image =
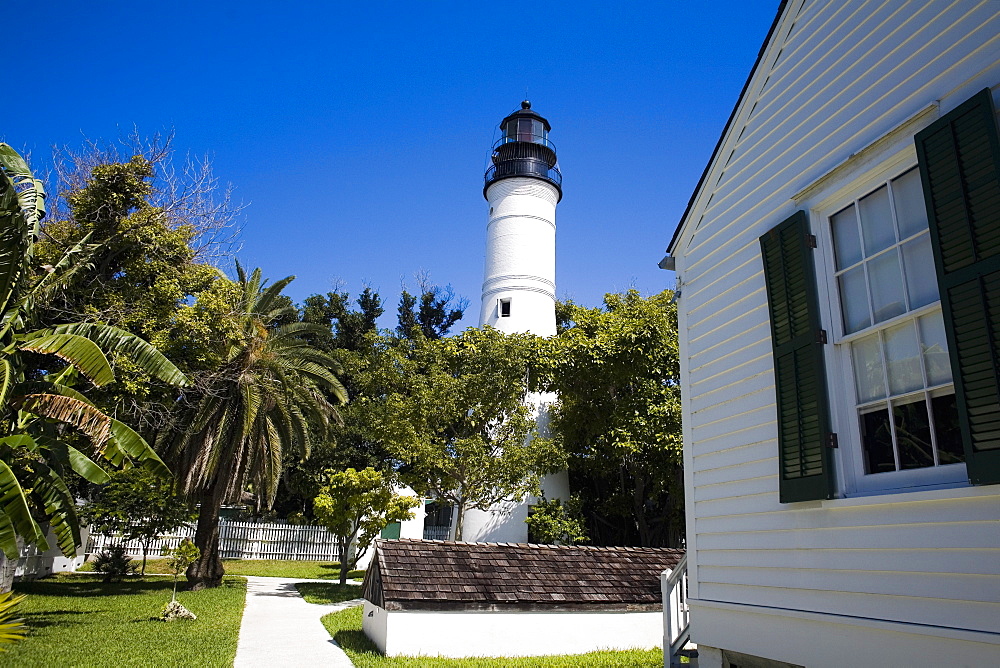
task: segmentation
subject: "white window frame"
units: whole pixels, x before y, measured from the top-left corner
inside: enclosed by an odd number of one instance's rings
[[[871,474],[865,473],[865,460],[858,414],[850,342],[920,315],[940,310],[940,301],[931,303],[850,334],[844,333],[838,282],[835,277],[834,245],[830,217],[864,196],[917,165],[916,154],[911,137],[907,137],[908,142],[897,142],[896,150],[875,165],[859,165],[857,169],[814,190],[807,201],[799,201],[809,212],[810,227],[817,240],[815,265],[821,324],[827,332],[828,345],[824,347],[824,359],[827,367],[831,429],[838,434],[839,445],[834,457],[836,463],[838,495],[844,497],[969,486],[965,463]]]

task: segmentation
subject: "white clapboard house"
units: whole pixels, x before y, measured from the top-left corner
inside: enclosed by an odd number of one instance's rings
[[[699,645],[700,666],[1000,666],[1000,156],[996,107],[1000,97],[1000,2],[976,0],[904,2],[790,0],[782,3],[763,48],[668,249],[677,277],[682,368],[691,640]]]

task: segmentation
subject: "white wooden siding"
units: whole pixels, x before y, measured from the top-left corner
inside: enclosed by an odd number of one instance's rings
[[[758,237],[797,209],[791,197],[935,102],[946,112],[985,86],[1000,95],[1000,2],[830,2],[792,0],[696,199],[674,249],[683,286],[680,302],[684,403],[689,556],[692,576],[693,638],[698,641],[697,601],[713,601],[979,631],[1000,634],[1000,486],[973,494],[959,489],[952,499],[900,494],[860,503],[820,502],[781,505],[778,501],[777,430],[770,334]],[[715,608],[705,619],[718,619],[730,614]],[[718,629],[705,629],[707,637],[718,637]]]

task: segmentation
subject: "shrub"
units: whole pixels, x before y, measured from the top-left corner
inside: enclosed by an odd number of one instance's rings
[[[96,555],[94,562],[94,570],[104,575],[103,582],[120,582],[125,576],[134,575],[138,572],[138,565],[127,553],[124,545],[115,545],[106,548]]]

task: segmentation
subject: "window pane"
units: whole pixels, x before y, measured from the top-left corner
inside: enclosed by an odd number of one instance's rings
[[[888,369],[889,386],[891,394],[898,394],[918,389],[923,387],[923,381],[920,363],[920,357],[914,324],[910,321],[900,325],[886,329],[884,333],[886,362]]]
[[[943,465],[965,461],[965,453],[962,445],[955,394],[932,397],[931,402],[935,428],[938,452],[939,464]]]
[[[911,310],[938,300],[939,296],[936,274],[929,236],[925,234],[901,246],[904,259],[909,306]]]
[[[864,241],[864,249],[866,258],[894,244],[896,240],[890,211],[887,186],[883,186],[871,194],[863,198],[859,202],[861,224]]]
[[[881,356],[879,350],[878,335],[876,334],[861,339],[851,344],[858,401],[862,403],[886,397]]]
[[[947,383],[952,381],[952,372],[942,315],[939,311],[923,316],[918,319],[923,357],[929,385],[935,385]]]
[[[865,280],[863,267],[859,267],[847,272],[839,277],[842,311],[845,333],[851,333],[863,329],[871,325]]]
[[[888,409],[884,408],[861,414],[860,418],[862,441],[864,450],[866,470],[868,474],[892,471],[896,470],[894,458],[888,414]]]
[[[907,403],[893,405],[893,415],[895,424],[897,444],[901,469],[911,469],[929,467],[934,465],[930,425],[928,418],[925,398],[921,395],[918,400]]]
[[[837,270],[839,270],[859,262],[862,258],[861,244],[858,229],[855,207],[854,204],[831,217],[831,223],[834,240]]]
[[[869,276],[872,294],[874,318],[876,323],[881,322],[905,312],[905,307],[902,280],[897,251],[893,250],[868,262]]]
[[[900,238],[905,238],[928,228],[926,211],[918,169],[912,169],[892,182],[893,197],[899,226]]]

